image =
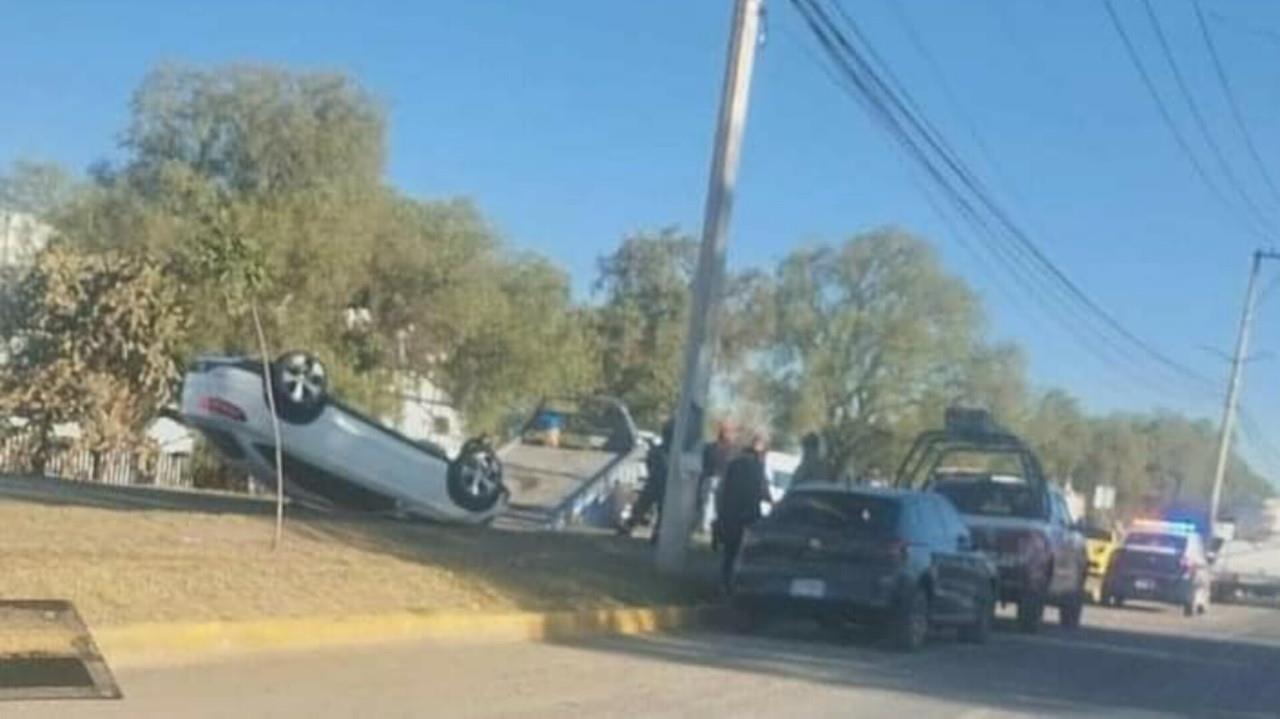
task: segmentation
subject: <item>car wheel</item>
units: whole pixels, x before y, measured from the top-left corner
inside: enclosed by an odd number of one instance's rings
[[[272,392],[277,416],[288,422],[301,424],[310,422],[317,418],[323,410],[327,399],[327,373],[323,364],[313,355],[298,351],[291,351],[280,356],[270,367]]]
[[[450,497],[459,507],[471,512],[487,512],[497,504],[507,491],[503,482],[503,468],[495,452],[486,439],[476,438],[466,442],[455,459],[450,462],[446,478],[447,490]]]
[[[1074,597],[1068,599],[1059,606],[1059,621],[1061,626],[1068,629],[1074,629],[1080,627],[1084,605],[1084,596],[1083,592],[1077,592]]]
[[[994,619],[995,605],[994,590],[979,597],[976,617],[972,623],[961,627],[959,631],[960,640],[969,643],[982,644],[988,641]]]
[[[892,639],[894,647],[900,651],[911,652],[918,650],[926,641],[929,624],[929,600],[927,592],[921,587],[916,587],[906,594],[895,611],[892,623]]]
[[[1016,622],[1019,630],[1025,633],[1035,633],[1039,631],[1043,618],[1045,603],[1042,595],[1036,594],[1021,598],[1017,605]]]

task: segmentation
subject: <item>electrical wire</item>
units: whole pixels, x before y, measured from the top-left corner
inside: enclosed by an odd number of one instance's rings
[[[1258,150],[1247,124],[1223,63],[1199,0],[1191,0],[1199,28],[1220,85],[1234,120],[1257,171],[1270,191],[1273,200],[1280,204],[1280,193]]]
[[[1198,129],[1224,176],[1243,204],[1265,226],[1272,230],[1273,224],[1254,201],[1246,190],[1227,159],[1216,139],[1177,62],[1161,22],[1150,0],[1142,0],[1149,21],[1157,39],[1160,50],[1171,71],[1177,87],[1189,110]]]
[[[1005,241],[1004,247],[989,241],[988,247],[1009,260],[1011,252],[1025,271],[1035,271],[1053,280],[1053,286],[1072,300],[1077,312],[1085,310],[1090,318],[1125,340],[1129,347],[1183,377],[1201,385],[1214,384],[1164,355],[1130,331],[1087,295],[1050,260],[991,199],[985,187],[964,165],[933,126],[920,116],[919,105],[902,89],[903,98],[880,76],[835,24],[830,15],[814,0],[791,0],[830,59],[838,66],[850,87],[856,90],[854,96],[891,134],[907,153],[913,157],[965,217],[991,239]],[[866,45],[870,45],[846,13],[843,18]],[[1032,298],[1043,302],[1044,288],[1033,288]],[[951,179],[958,180],[965,190],[956,189]],[[940,168],[929,155],[930,151],[942,163]],[[870,53],[883,64],[872,46]],[[1115,342],[1115,337],[1107,335],[1108,341]],[[1060,316],[1060,321],[1074,321]]]
[[[1159,92],[1131,37],[1125,27],[1111,0],[1102,0],[1103,5],[1131,63],[1137,72],[1144,86],[1156,107],[1166,127],[1197,175],[1220,204],[1234,217],[1236,212],[1234,205],[1210,175],[1179,128],[1172,114]],[[1250,225],[1249,230],[1265,241],[1272,242],[1272,237],[1266,230]]]

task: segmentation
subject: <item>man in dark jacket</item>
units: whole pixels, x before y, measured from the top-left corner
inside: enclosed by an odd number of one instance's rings
[[[723,421],[718,425],[715,440],[706,444],[703,448],[701,470],[699,476],[697,503],[697,523],[705,531],[710,529],[710,511],[719,483],[722,481],[734,451],[734,427],[729,421]],[[712,540],[714,545],[717,538],[713,535]]]
[[[718,538],[723,548],[721,575],[722,585],[726,592],[730,590],[734,564],[740,549],[745,529],[761,517],[761,502],[772,502],[764,461],[766,442],[764,436],[756,434],[746,449],[730,462],[716,496],[716,507]]]
[[[662,427],[660,445],[650,447],[645,459],[646,473],[645,483],[632,509],[629,517],[619,528],[619,534],[629,535],[636,525],[647,522],[649,513],[655,511],[655,519],[653,537],[657,537],[658,518],[662,508],[668,471],[668,458],[674,430],[674,422],[669,420]]]

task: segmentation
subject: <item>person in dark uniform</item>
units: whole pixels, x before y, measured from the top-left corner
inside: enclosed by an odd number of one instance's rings
[[[716,495],[717,535],[723,551],[721,574],[722,586],[727,593],[730,589],[734,564],[741,546],[744,530],[761,517],[761,503],[772,502],[764,461],[766,441],[763,435],[757,434],[743,451],[729,463],[723,480]]]
[[[722,481],[734,451],[734,427],[729,421],[722,421],[718,426],[715,440],[706,444],[703,449],[697,496],[698,505],[697,514],[699,526],[705,531],[710,530],[711,516],[710,510],[719,483]],[[713,533],[712,542],[716,544],[716,538]]]
[[[674,431],[674,421],[668,420],[662,428],[660,444],[649,448],[645,461],[646,471],[646,480],[639,496],[633,506],[629,517],[618,529],[620,534],[629,535],[638,524],[647,523],[649,512],[655,512],[654,532],[652,537],[657,538],[657,519],[661,512],[668,471],[668,458]]]

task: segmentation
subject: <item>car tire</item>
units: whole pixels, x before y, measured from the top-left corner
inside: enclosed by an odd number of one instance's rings
[[[893,614],[891,625],[891,638],[894,649],[904,652],[914,652],[921,648],[926,641],[929,623],[929,599],[927,591],[922,587],[915,587],[906,593],[901,599]]]
[[[503,469],[499,458],[486,439],[474,438],[464,444],[457,457],[450,461],[446,476],[447,491],[451,500],[458,506],[470,512],[479,513],[486,512],[494,508],[507,492],[503,480]]]
[[[323,363],[314,355],[299,351],[291,351],[283,354],[270,365],[270,387],[277,417],[289,423],[304,424],[314,421],[324,410],[328,396],[327,373]]]
[[[1062,627],[1068,629],[1075,629],[1079,627],[1081,623],[1085,600],[1083,592],[1078,592],[1072,597],[1067,599],[1059,605],[1059,622]]]
[[[1024,633],[1032,634],[1038,632],[1042,624],[1045,605],[1044,597],[1038,593],[1020,599],[1017,605],[1016,616],[1016,622],[1018,629]]]
[[[972,623],[962,626],[959,630],[959,639],[965,643],[982,644],[986,643],[989,639],[994,620],[995,608],[995,592],[992,590],[978,598],[979,605],[977,615]]]

